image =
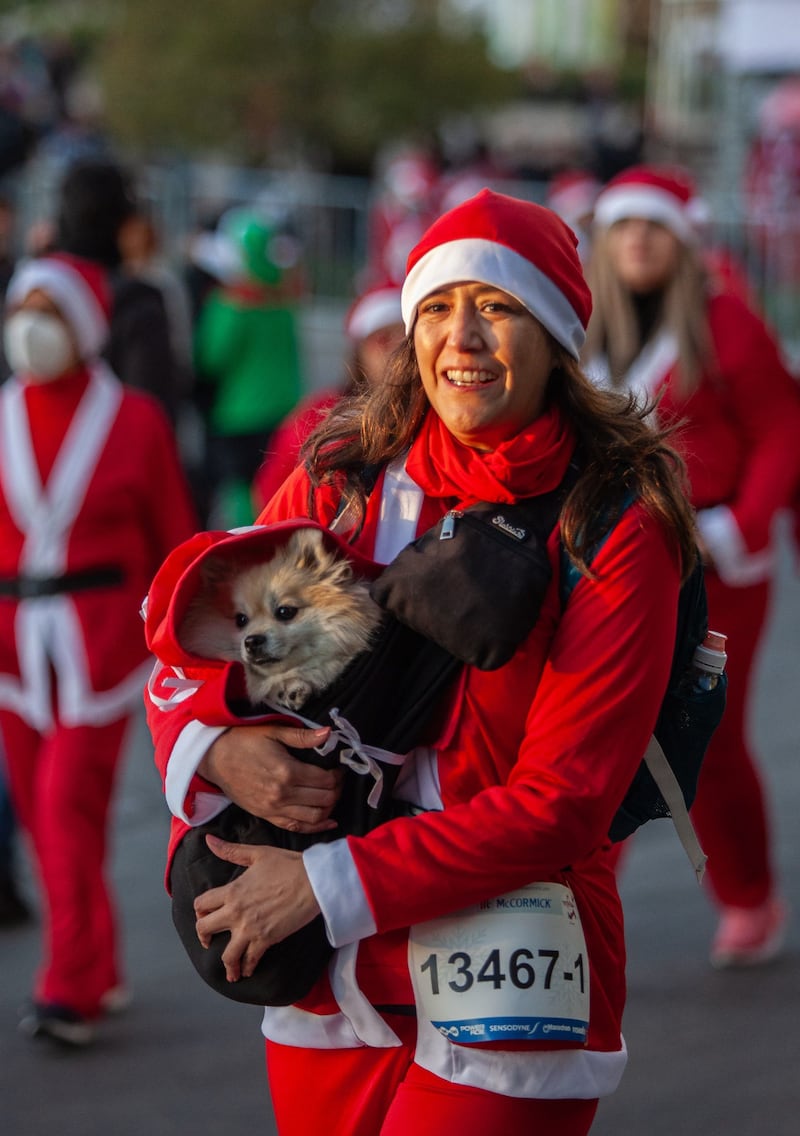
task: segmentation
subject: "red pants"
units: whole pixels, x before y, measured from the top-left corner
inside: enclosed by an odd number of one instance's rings
[[[597,1100],[550,1100],[511,1098],[483,1090],[451,1084],[413,1064],[415,1019],[391,1016],[387,1019],[404,1044],[390,1049],[361,1048],[344,1050],[303,1049],[266,1042],[267,1064],[273,1108],[279,1136],[308,1136],[309,1132],[337,1136],[438,1136],[451,1132],[463,1136],[483,1136],[518,1132],[533,1136],[584,1136],[590,1129],[597,1107]]]
[[[62,1004],[89,1018],[97,1014],[103,994],[120,982],[117,957],[116,921],[105,875],[108,815],[115,777],[129,720],[125,718],[100,727],[57,725],[52,733],[43,736],[10,711],[0,709],[0,730],[6,752],[10,792],[19,821],[29,834],[44,900],[44,954],[33,993],[37,1001]]]
[[[706,878],[718,902],[726,906],[750,907],[763,903],[774,889],[766,804],[760,776],[748,744],[749,712],[757,653],[769,608],[770,586],[766,583],[744,588],[726,587],[713,572],[706,573],[710,628],[728,635],[728,690],[725,714],[709,746],[702,768],[692,818],[708,860]]]
[[[760,775],[748,745],[748,713],[757,651],[768,611],[769,584],[733,589],[722,584],[714,573],[707,572],[706,579],[711,629],[728,635],[728,692],[725,712],[705,755],[691,817],[708,860],[705,878],[716,901],[723,906],[754,907],[764,902],[774,890],[767,811]],[[618,871],[626,842],[612,846],[610,854]]]

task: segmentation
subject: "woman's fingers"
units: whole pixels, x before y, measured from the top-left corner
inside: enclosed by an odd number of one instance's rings
[[[207,842],[212,851],[222,858],[246,867],[242,874],[224,886],[207,891],[195,899],[196,932],[202,945],[207,948],[216,933],[231,932],[222,958],[229,981],[236,981],[243,973],[251,974],[267,948],[306,924],[318,913],[319,908],[308,881],[301,854],[265,846],[232,844],[209,835]]]
[[[271,728],[270,733],[273,738],[288,747],[300,749],[313,749],[323,745],[329,738],[331,731],[331,727],[325,727],[310,729],[305,727],[276,725]]]
[[[270,945],[267,940],[249,938],[245,935],[232,934],[229,942],[222,954],[221,960],[225,968],[227,982],[235,982],[242,978],[251,977],[257,965]]]
[[[243,809],[291,831],[309,833],[325,831],[336,826],[329,818],[341,791],[342,771],[323,769],[309,762],[300,761],[287,752],[287,745],[304,750],[322,746],[330,734],[330,729],[307,729],[295,726],[269,724],[262,726],[235,727],[216,739],[197,770]]]
[[[241,866],[249,866],[256,858],[253,845],[241,844],[227,841],[209,833],[206,837],[206,842],[211,851],[219,858]]]

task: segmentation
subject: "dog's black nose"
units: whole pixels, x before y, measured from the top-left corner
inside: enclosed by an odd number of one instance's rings
[[[250,654],[258,654],[263,653],[267,643],[267,637],[263,634],[252,634],[245,637],[244,644],[246,651]]]

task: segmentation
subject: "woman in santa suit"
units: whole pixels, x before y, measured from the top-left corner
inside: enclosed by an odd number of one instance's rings
[[[681,424],[676,439],[687,465],[705,565],[711,627],[728,635],[728,693],[725,717],[712,740],[701,773],[693,815],[708,861],[707,877],[721,917],[711,948],[711,962],[718,967],[761,963],[775,956],[783,942],[786,912],[775,881],[763,787],[747,741],[747,712],[757,652],[768,612],[774,560],[771,538],[775,514],[789,504],[800,479],[800,391],[782,362],[776,344],[761,318],[738,296],[716,290],[705,273],[693,218],[694,186],[683,171],[671,168],[636,166],[621,173],[602,190],[595,204],[593,244],[588,274],[595,304],[583,354],[589,374],[599,383],[632,394],[641,404],[659,400],[654,413],[660,425]]]
[[[354,548],[383,564],[455,506],[483,500],[508,505],[558,487],[580,446],[582,471],[545,546],[551,574],[534,627],[525,629],[511,661],[491,672],[467,667],[448,728],[430,748],[416,748],[406,759],[395,793],[426,811],[393,819],[367,834],[318,842],[302,854],[208,840],[217,855],[246,869],[232,884],[203,893],[195,902],[200,942],[230,930],[223,958],[231,982],[250,974],[264,950],[322,914],[335,953],[327,971],[301,1004],[267,1008],[263,1021],[272,1101],[280,1135],[388,1136],[525,1131],[580,1136],[590,1129],[599,1097],[614,1091],[623,1071],[624,940],[620,902],[607,858],[607,832],[654,726],[671,664],[680,580],[693,564],[693,525],[674,454],[618,396],[594,389],[576,364],[591,306],[571,230],[548,209],[485,190],[438,218],[412,252],[402,297],[406,337],[383,380],[337,408],[309,441],[305,465],[294,472],[261,516],[262,523],[307,516],[350,536]],[[335,775],[290,758],[284,745],[316,747],[327,732],[279,725],[214,727],[192,712],[204,678],[187,667],[152,683],[148,716],[170,808],[186,824],[201,824],[230,801],[297,832],[327,830],[337,791]],[[607,536],[562,611],[559,589],[561,541],[582,567],[601,528]],[[367,495],[359,473],[377,464],[380,476]]]
[[[123,986],[115,917],[106,876],[106,822],[120,754],[149,664],[139,609],[154,569],[175,544],[192,534],[196,521],[171,430],[163,411],[149,395],[125,388],[98,357],[108,335],[110,298],[103,270],[78,258],[55,254],[21,264],[8,287],[3,346],[13,373],[0,392],[0,724],[15,809],[31,841],[45,908],[43,957],[29,1011],[20,1024],[28,1033],[80,1045],[92,1039],[94,1019],[120,1002]]]

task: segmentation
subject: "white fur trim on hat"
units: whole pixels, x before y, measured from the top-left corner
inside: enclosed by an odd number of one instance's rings
[[[109,332],[109,320],[92,289],[80,272],[64,261],[55,258],[44,257],[27,260],[14,272],[7,291],[7,304],[21,303],[33,290],[41,289],[52,299],[74,332],[82,359],[93,359],[99,355],[106,342]]]
[[[481,238],[466,238],[435,246],[412,267],[402,289],[402,312],[407,333],[411,332],[419,302],[434,291],[460,283],[475,281],[499,288],[513,296],[577,359],[585,338],[585,330],[578,315],[564,294],[550,278],[529,260],[505,245]]]
[[[685,244],[694,244],[698,237],[686,206],[668,191],[656,186],[641,184],[622,184],[612,186],[601,193],[595,205],[594,225],[605,229],[619,221],[632,218],[639,218],[661,223]]]
[[[559,188],[551,190],[547,202],[547,206],[557,213],[565,222],[573,226],[582,219],[592,214],[595,202],[600,189],[600,184],[592,179],[574,181]]]
[[[399,287],[376,290],[366,294],[354,303],[348,318],[346,328],[347,333],[353,340],[363,340],[377,331],[402,322]]]

